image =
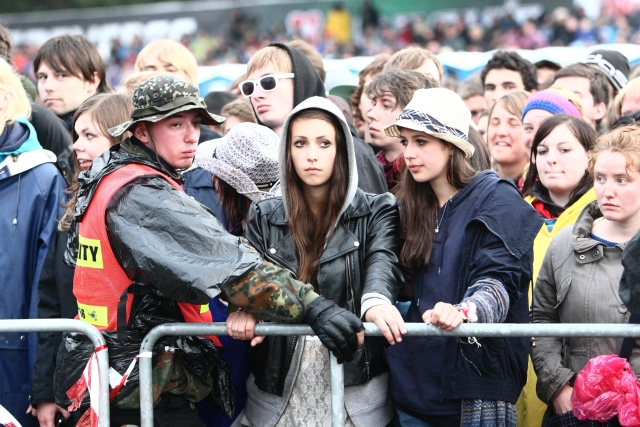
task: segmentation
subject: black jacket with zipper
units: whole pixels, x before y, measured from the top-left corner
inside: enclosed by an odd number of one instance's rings
[[[374,195],[357,190],[350,205],[339,219],[338,224],[319,261],[317,272],[318,293],[325,297],[331,298],[341,307],[348,309],[361,317],[361,299],[364,294],[381,296],[394,303],[405,281],[398,257],[401,246],[399,236],[399,214],[395,197],[389,193]],[[299,260],[294,240],[281,198],[273,198],[252,205],[247,217],[245,235],[251,244],[270,261],[297,274]],[[269,336],[263,342],[251,350],[251,367],[257,385],[262,391],[282,396],[287,375],[298,338],[293,336],[281,337]],[[353,361],[345,364],[345,386],[361,384],[389,370],[383,356],[387,341],[382,337],[366,337],[364,346],[357,351]]]

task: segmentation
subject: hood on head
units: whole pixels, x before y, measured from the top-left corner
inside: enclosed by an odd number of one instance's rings
[[[341,125],[340,131],[343,133],[346,145],[348,160],[348,188],[346,198],[341,210],[340,215],[344,212],[351,203],[356,192],[358,184],[358,179],[353,138],[346,120],[339,108],[334,103],[323,97],[315,96],[307,99],[295,107],[284,122],[280,139],[279,154],[279,159],[281,190],[283,197],[283,201],[285,212],[289,215],[288,207],[286,201],[286,196],[288,189],[286,179],[286,166],[287,146],[290,130],[290,122],[293,116],[302,111],[316,109],[325,111],[336,117]]]
[[[285,50],[291,60],[292,66],[292,71],[295,76],[293,80],[294,84],[294,97],[293,104],[294,108],[307,99],[314,96],[321,97],[326,97],[326,91],[322,80],[308,58],[302,52],[297,49],[281,43],[272,43],[268,46],[273,46]],[[263,125],[255,111],[252,103],[252,109],[259,125]]]

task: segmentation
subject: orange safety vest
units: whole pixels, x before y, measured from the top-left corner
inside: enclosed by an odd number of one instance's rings
[[[120,168],[102,178],[88,207],[81,222],[79,222],[78,254],[74,276],[73,291],[78,303],[78,319],[84,320],[102,331],[118,330],[118,308],[120,303],[121,313],[121,329],[128,323],[134,295],[130,291],[132,282],[118,262],[111,248],[106,229],[106,208],[115,192],[138,177],[151,175],[163,177],[177,190],[183,192],[179,184],[169,177],[148,166],[134,163]],[[208,305],[199,305],[177,302],[186,323],[212,323],[212,316]],[[222,346],[216,337],[209,337],[218,346]],[[126,316],[122,317],[126,303]]]

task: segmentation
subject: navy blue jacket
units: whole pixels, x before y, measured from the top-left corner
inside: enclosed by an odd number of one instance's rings
[[[65,183],[54,164],[55,158],[39,144],[33,127],[25,121],[19,121],[7,126],[0,137],[0,282],[2,289],[0,296],[0,319],[17,319],[38,318],[37,308],[38,300],[37,286],[40,273],[50,244],[56,232],[57,220],[61,217]],[[25,413],[29,403],[31,369],[35,364],[37,333],[0,333],[0,404],[13,414],[23,426],[38,426],[37,419]]]
[[[542,217],[525,201],[511,181],[501,180],[494,171],[484,171],[450,201],[446,212],[439,211],[440,228],[428,267],[412,276],[413,297],[408,316],[408,322],[422,322],[422,314],[440,301],[454,304],[461,302],[468,288],[480,279],[489,278],[499,280],[505,287],[510,297],[510,306],[505,323],[528,323],[528,289],[532,276],[533,242],[542,224]],[[432,416],[460,416],[460,398],[495,400],[515,403],[526,380],[529,338],[477,338],[481,346],[460,343],[456,338],[428,337],[405,337],[402,342],[387,349],[387,358],[391,372],[391,389],[394,400],[411,411]]]

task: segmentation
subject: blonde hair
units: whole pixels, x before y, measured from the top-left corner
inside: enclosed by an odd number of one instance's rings
[[[152,77],[165,74],[160,71],[136,71],[126,77],[122,79],[120,87],[117,92],[118,93],[132,98],[134,92],[138,87],[141,83]]]
[[[239,98],[229,103],[228,103],[222,107],[220,114],[225,117],[233,116],[244,122],[256,123],[256,118],[249,100],[245,98]]]
[[[640,78],[634,78],[628,82],[626,86],[624,86],[615,98],[614,102],[616,110],[617,118],[622,117],[622,105],[626,96],[630,97],[629,98],[640,102]]]
[[[309,43],[303,40],[299,39],[295,39],[285,43],[290,47],[294,48],[300,51],[303,55],[307,57],[318,74],[324,83],[326,77],[326,72],[324,68],[323,59],[321,55],[315,47]]]
[[[489,120],[490,122],[495,107],[499,104],[509,113],[518,117],[518,119],[521,119],[523,110],[530,95],[530,93],[522,90],[517,90],[519,91],[514,91],[507,94],[498,99],[491,107],[489,111]]]
[[[281,48],[274,46],[267,46],[254,54],[250,59],[247,65],[247,76],[253,73],[254,71],[259,70],[265,67],[270,63],[273,65],[275,71],[279,73],[289,73],[293,72],[292,62],[287,51]]]
[[[15,121],[19,117],[28,118],[31,114],[31,105],[29,99],[19,78],[5,59],[0,58],[0,92],[10,94],[12,97],[10,104],[3,113],[2,121],[6,123]]]
[[[592,177],[594,177],[594,169],[596,161],[600,154],[606,151],[615,152],[619,153],[625,156],[627,165],[627,169],[632,169],[640,173],[640,126],[636,125],[629,125],[631,126],[620,127],[601,136],[593,149],[589,162],[588,170]]]
[[[444,72],[443,67],[439,60],[427,50],[419,47],[410,47],[399,51],[392,55],[390,59],[387,62],[383,70],[383,73],[396,69],[415,70],[419,68],[428,60],[433,61],[440,75],[432,77],[437,77],[440,83],[442,84],[444,80]]]
[[[197,86],[198,82],[197,74],[198,68],[197,62],[193,54],[183,45],[175,41],[167,39],[150,42],[146,47],[141,50],[137,57],[134,67],[134,71],[138,72],[142,71],[146,71],[147,62],[155,59],[173,66],[184,72],[189,82]]]

